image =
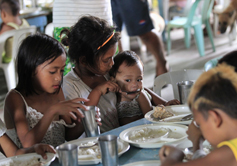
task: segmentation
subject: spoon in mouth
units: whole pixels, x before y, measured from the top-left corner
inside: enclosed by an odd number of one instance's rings
[[[140,92],[140,89],[135,90],[137,91],[121,91],[124,92],[128,95],[130,94],[134,94]]]

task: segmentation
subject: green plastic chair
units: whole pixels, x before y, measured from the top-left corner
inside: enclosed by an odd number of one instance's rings
[[[194,20],[199,19],[201,19],[202,25],[206,25],[205,26],[207,30],[208,36],[211,42],[213,51],[215,52],[215,47],[213,38],[213,34],[211,26],[209,21],[210,19],[210,13],[211,15],[213,5],[215,0],[204,0],[202,8],[201,17],[194,17]]]
[[[208,61],[204,64],[204,70],[207,71],[217,66],[217,64],[219,60],[220,59],[223,57],[217,57],[219,58],[214,58]]]
[[[198,49],[200,56],[204,56],[205,55],[204,48],[204,40],[203,36],[202,23],[200,19],[194,19],[194,15],[200,0],[196,0],[191,7],[188,13],[187,17],[181,17],[174,20],[169,21],[167,25],[167,32],[168,36],[167,41],[167,52],[169,55],[171,48],[171,43],[170,34],[170,30],[173,28],[182,28],[184,29],[185,37],[185,44],[186,48],[189,48],[190,46],[191,34],[191,28],[195,29],[194,30],[195,38]]]

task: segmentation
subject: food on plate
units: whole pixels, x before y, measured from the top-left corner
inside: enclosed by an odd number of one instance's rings
[[[138,143],[159,143],[170,142],[175,141],[183,137],[183,135],[177,132],[171,130],[171,129],[163,127],[157,129],[147,128],[149,127],[144,127],[144,128],[130,132],[128,138],[131,141]]]
[[[34,157],[28,160],[21,160],[23,161],[17,160],[13,160],[7,163],[1,164],[0,165],[1,166],[40,166],[44,165],[40,162],[40,158]]]
[[[150,142],[155,139],[157,140],[158,141],[156,138],[162,137],[163,136],[167,136],[169,134],[170,130],[171,129],[165,128],[153,129],[145,127],[145,128],[138,130],[133,131],[129,136],[129,140],[133,141],[134,142]]]
[[[172,112],[167,111],[163,105],[158,106],[154,107],[154,111],[153,116],[155,118],[162,119],[170,117],[174,115],[175,114],[170,113]]]
[[[78,160],[91,160],[97,158],[97,159],[101,159],[101,155],[100,148],[97,144],[95,145],[95,142],[93,141],[88,141],[90,142],[82,143],[79,145],[78,154]],[[119,145],[118,143],[118,152],[119,154],[122,150],[122,149]],[[81,147],[86,146],[91,146],[89,145],[94,145],[96,146],[94,146],[87,148],[80,148],[81,145]]]

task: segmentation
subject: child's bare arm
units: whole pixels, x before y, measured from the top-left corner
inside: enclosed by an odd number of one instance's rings
[[[26,117],[26,108],[25,104],[23,100],[19,94],[13,91],[11,91],[7,96],[5,102],[4,113],[4,117],[6,125],[8,129],[16,128],[17,134],[21,142],[23,147],[29,147],[37,143],[40,143],[45,135],[50,125],[57,115],[58,116],[64,116],[62,115],[69,116],[74,120],[76,120],[80,121],[80,117],[84,117],[83,116],[78,110],[78,108],[84,107],[78,102],[83,101],[87,101],[83,99],[77,99],[66,101],[60,102],[51,106],[51,107],[47,109],[46,113],[44,115],[34,127],[31,130]],[[84,109],[86,109],[85,106]]]
[[[91,91],[91,92],[88,97],[89,101],[84,104],[89,106],[91,106],[89,105],[97,106],[101,96],[107,93],[112,92],[118,92],[120,90],[119,86],[114,82],[112,81],[108,81],[104,83],[99,85]]]
[[[188,137],[188,138],[193,144],[193,150],[194,152],[197,151],[197,150],[203,148],[201,147],[205,139],[204,139],[200,130],[200,129],[195,126],[193,120],[192,122],[189,126],[187,131]]]
[[[162,98],[154,92],[148,88],[143,88],[151,95],[152,99],[151,101],[152,105],[156,106],[161,104],[164,105],[166,105],[164,104],[168,102],[166,100]]]
[[[145,93],[141,91],[137,100],[141,109],[142,113],[143,111],[143,115],[144,115],[151,110],[152,110],[152,106],[150,101],[146,94],[143,94]]]
[[[56,153],[56,152],[52,146],[47,144],[36,144],[32,146],[33,147],[19,149],[17,150],[15,155],[20,155],[22,154],[35,152],[40,155],[45,159],[47,159],[47,157],[46,152],[55,153]]]
[[[17,152],[18,148],[15,144],[8,136],[9,135],[3,134],[0,138],[0,144],[4,154],[7,156],[5,157],[11,157],[16,155],[16,150]]]
[[[151,102],[153,106],[161,105],[161,104],[165,106],[172,105],[180,104],[180,103],[179,101],[175,99],[168,101],[164,99],[148,88],[143,88],[151,95],[152,99]]]

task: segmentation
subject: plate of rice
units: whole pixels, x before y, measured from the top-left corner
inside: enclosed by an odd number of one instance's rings
[[[184,117],[190,114],[191,112],[188,106],[186,105],[172,105],[174,106],[169,106],[163,107],[165,106],[157,106],[152,108],[154,109],[150,111],[145,114],[145,119],[154,123],[171,123],[182,124],[186,124],[186,125],[190,124],[192,120],[180,120]]]
[[[55,154],[51,153],[47,153],[47,160],[43,159],[41,155],[34,153],[28,153],[30,154],[25,154],[12,157],[7,158],[0,160],[0,166],[49,166],[51,162],[55,159]]]
[[[64,143],[67,144],[73,144],[78,145],[78,165],[86,165],[99,164],[101,161],[101,154],[99,145],[97,144],[98,140],[98,137],[89,137],[85,138],[82,138],[75,140]],[[118,150],[118,156],[120,156],[129,150],[130,146],[128,143],[120,139],[117,140]],[[89,146],[92,145],[96,145],[91,147],[85,148],[82,147],[84,146]],[[80,148],[81,147],[83,148]]]
[[[160,160],[150,160],[146,161],[142,161],[126,164],[122,166],[160,166],[161,163]]]
[[[143,148],[158,148],[164,145],[165,144],[177,144],[187,138],[187,136],[186,132],[188,128],[187,126],[178,124],[168,123],[164,123],[166,124],[149,124],[132,127],[125,130],[120,133],[119,137],[124,141],[136,147]]]

